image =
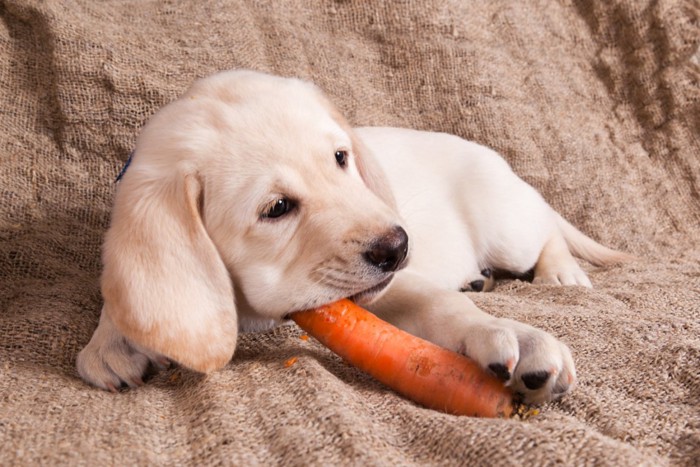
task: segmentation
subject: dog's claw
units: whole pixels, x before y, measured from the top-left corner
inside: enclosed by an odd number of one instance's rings
[[[144,385],[144,382],[141,376],[136,376],[134,377],[133,377],[127,382],[128,386],[132,388],[139,387]]]

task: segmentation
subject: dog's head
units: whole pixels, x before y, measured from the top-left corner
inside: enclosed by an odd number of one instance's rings
[[[104,244],[102,287],[105,310],[127,339],[204,373],[223,366],[232,356],[237,338],[238,315],[280,320],[288,313],[349,297],[365,303],[379,296],[405,261],[409,242],[397,214],[393,197],[378,163],[352,132],[351,128],[316,87],[306,82],[247,71],[224,72],[197,82],[179,99],[160,110],[148,123],[137,140],[134,159],[118,187],[111,225]]]

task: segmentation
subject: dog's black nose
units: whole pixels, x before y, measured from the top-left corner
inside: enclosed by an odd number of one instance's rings
[[[408,249],[408,236],[405,230],[399,226],[395,226],[391,231],[374,241],[370,247],[363,255],[367,262],[385,272],[389,272],[397,270],[403,263],[407,255]]]

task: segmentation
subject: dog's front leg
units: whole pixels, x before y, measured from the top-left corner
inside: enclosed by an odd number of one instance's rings
[[[443,289],[409,271],[401,271],[396,277],[386,293],[368,308],[382,318],[404,330],[441,346],[467,355],[525,396],[526,402],[542,402],[559,397],[573,388],[576,378],[574,363],[568,347],[546,332],[513,320],[494,317],[482,311],[463,293]]]
[[[170,364],[166,358],[144,349],[139,348],[125,338],[117,329],[108,315],[103,310],[98,326],[89,342],[77,357],[77,368],[80,375],[84,380],[97,387],[115,392],[124,385],[131,387],[143,385],[143,378],[151,362],[158,369],[166,367]]]

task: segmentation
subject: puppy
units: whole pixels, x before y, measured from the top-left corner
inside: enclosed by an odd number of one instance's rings
[[[149,363],[160,365],[170,360],[205,374],[221,368],[232,358],[239,330],[264,329],[282,322],[290,313],[349,297],[402,329],[472,358],[534,403],[553,399],[573,389],[577,377],[570,350],[550,334],[513,320],[493,317],[478,309],[461,290],[487,288],[493,269],[521,274],[533,269],[535,283],[592,286],[572,254],[601,266],[626,260],[628,256],[597,244],[558,215],[535,190],[516,176],[498,153],[451,135],[392,128],[352,128],[313,84],[249,71],[228,71],[197,81],[184,95],[155,114],[138,137],[133,160],[117,188],[111,225],[104,242],[101,286],[104,302],[98,328],[77,359],[78,372],[87,382],[107,390],[140,385]]]

